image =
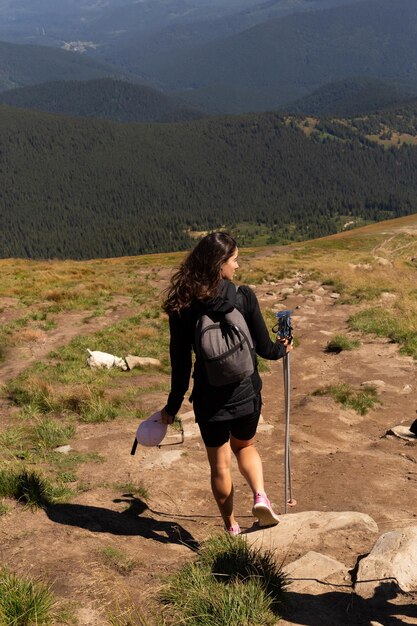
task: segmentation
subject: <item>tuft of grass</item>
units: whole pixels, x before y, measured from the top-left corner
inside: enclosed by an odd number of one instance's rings
[[[360,344],[359,340],[353,340],[343,334],[339,334],[334,336],[327,344],[325,351],[331,353],[339,353],[343,351],[348,351],[353,350],[359,348]]]
[[[322,280],[322,286],[328,286],[332,287],[335,292],[342,293],[346,290],[346,286],[344,282],[337,278],[329,278]]]
[[[107,546],[99,550],[99,554],[105,563],[107,565],[122,575],[126,575],[133,571],[138,564],[137,560],[129,557],[126,553],[119,549],[112,546]]]
[[[15,574],[4,570],[0,570],[0,624],[6,626],[33,626],[52,625],[57,623],[57,602],[49,586],[39,582],[34,582],[28,579],[19,577]]]
[[[311,395],[320,396],[330,396],[337,402],[341,404],[345,407],[354,409],[359,415],[364,415],[378,403],[381,403],[377,395],[377,391],[375,387],[370,386],[360,390],[356,390],[347,384],[341,382],[341,384],[329,386],[317,390]]]
[[[44,477],[39,474],[35,471],[24,470],[9,468],[4,468],[0,470],[0,497],[9,497],[31,508],[37,508],[46,506],[54,502],[67,499],[72,492],[62,483],[52,484]]]
[[[367,284],[369,285],[362,285],[362,286],[352,290],[349,296],[343,300],[343,303],[352,303],[352,304],[374,300],[381,296],[382,293],[391,291],[383,286],[377,286]]]
[[[262,555],[257,551],[250,549],[242,538],[232,538],[227,536],[212,537],[203,546],[196,561],[185,565],[181,570],[169,578],[162,595],[163,601],[171,607],[175,614],[176,623],[183,622],[190,626],[239,626],[253,624],[261,624],[265,626],[272,626],[276,624],[278,616],[278,608],[283,599],[285,577],[273,562],[272,555],[268,553]]]
[[[149,493],[147,489],[143,485],[139,485],[131,482],[119,484],[114,484],[113,487],[118,491],[122,491],[123,493],[130,494],[136,496],[145,501],[149,499]]]
[[[26,380],[16,379],[5,384],[5,390],[9,399],[19,406],[25,407],[29,411],[33,412],[46,413],[58,409],[53,398],[51,386],[46,383],[40,376],[29,376]]]
[[[417,359],[417,317],[409,311],[393,310],[392,311],[379,307],[374,307],[357,313],[350,317],[348,321],[351,328],[366,333],[373,334],[379,337],[387,337],[392,341],[400,345],[400,351],[404,354],[411,356]]]
[[[110,626],[166,626],[166,622],[158,616],[150,621],[143,615],[139,607],[130,602],[121,607],[120,599],[117,599],[113,602],[107,616]]]
[[[34,471],[22,470],[24,471],[14,471],[11,469],[0,470],[0,496],[13,498],[25,504],[30,507],[41,507],[48,504],[50,488],[46,480]]]
[[[24,430],[20,427],[14,427],[10,426],[0,434],[0,447],[12,451],[16,450],[21,449],[22,445],[22,441],[24,437]]]
[[[115,402],[111,403],[105,399],[103,390],[92,390],[90,397],[85,401],[81,403],[77,412],[80,420],[85,423],[100,423],[114,420],[117,416],[117,407]]]
[[[0,517],[3,515],[5,515],[9,512],[10,508],[4,501],[1,501],[0,504]],[[1,618],[0,620],[0,626],[1,624]]]
[[[62,425],[57,420],[51,419],[45,416],[41,420],[34,428],[34,436],[37,447],[43,450],[51,450],[59,446],[67,444],[70,439],[75,435],[75,427],[72,425]]]

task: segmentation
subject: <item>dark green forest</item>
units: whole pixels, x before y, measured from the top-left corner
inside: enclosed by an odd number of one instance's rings
[[[18,45],[4,42],[0,42],[0,91],[3,91],[26,85],[40,83],[53,80],[88,80],[105,77],[127,78],[123,72],[115,68],[89,58],[85,56],[57,48],[29,45]]]
[[[240,224],[245,223],[268,230],[271,243],[328,235],[339,230],[341,218],[352,216],[371,221],[413,213],[417,211],[417,148],[406,145],[387,148],[366,138],[358,128],[347,128],[346,123],[322,122],[310,136],[306,136],[303,119],[275,114],[249,114],[233,117],[205,118],[196,121],[167,124],[127,124],[65,117],[4,107],[0,108],[0,189],[1,213],[0,256],[34,258],[87,258],[129,255],[183,249],[190,245],[188,230],[207,230],[224,226],[239,235]],[[409,109],[410,125],[416,115]]]
[[[149,121],[166,122],[191,120],[203,116],[198,111],[187,108],[172,98],[155,89],[148,87],[110,78],[103,78],[89,81],[51,81],[36,85],[32,85],[0,93],[0,103],[9,105],[78,117],[93,117],[126,122]]]
[[[180,94],[190,104],[212,113],[274,110],[305,96],[327,83],[353,77],[360,76],[383,80],[394,80],[417,84],[417,49],[416,44],[417,4],[415,0],[368,0],[325,10],[293,14],[286,17],[270,19],[231,36],[188,49],[145,57],[124,49],[124,67],[135,73],[139,73]]]
[[[383,109],[391,109],[405,103],[417,95],[417,84],[402,83],[399,85],[393,82],[385,82],[369,77],[356,77],[332,82],[321,87],[309,95],[285,107],[288,112],[304,115],[349,117],[377,111]]]

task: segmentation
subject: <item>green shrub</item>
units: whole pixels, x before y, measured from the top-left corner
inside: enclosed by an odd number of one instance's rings
[[[47,479],[41,476],[37,472],[10,468],[4,468],[0,470],[0,497],[7,497],[15,499],[25,505],[33,508],[46,506],[54,502],[67,498],[72,492],[62,483],[51,484]]]
[[[56,420],[51,419],[45,416],[34,428],[34,438],[38,447],[45,450],[49,450],[65,444],[75,435],[75,427],[72,425],[62,425]]]
[[[0,496],[4,496],[13,498],[31,507],[39,507],[48,503],[49,499],[49,486],[46,480],[34,471],[22,470],[24,471],[14,471],[11,469],[4,469],[0,471]]]
[[[0,626],[32,626],[53,625],[56,621],[57,614],[56,609],[56,602],[51,591],[50,587],[44,584],[19,577],[15,573],[10,573],[4,570],[0,571]]]
[[[231,538],[226,535],[211,538],[202,548],[196,561],[186,565],[177,573],[171,576],[163,592],[163,599],[174,611],[175,623],[185,623],[189,626],[249,626],[253,624],[265,626],[274,626],[277,622],[279,605],[282,601],[285,582],[285,578],[274,563],[270,554],[261,555],[258,551],[251,550],[242,538]]]
[[[364,415],[378,403],[380,403],[375,387],[369,386],[359,390],[355,390],[347,384],[342,383],[337,385],[329,386],[316,390],[312,395],[319,396],[329,396],[347,408],[351,408],[361,415]]]
[[[334,336],[328,343],[325,349],[326,352],[339,353],[345,350],[349,351],[357,348],[360,346],[360,342],[357,340],[353,340],[343,334],[339,334]]]
[[[374,307],[357,313],[350,317],[349,324],[352,329],[382,337],[386,337],[401,346],[401,352],[417,359],[417,333],[415,319],[408,319],[398,311],[397,313],[378,307]]]

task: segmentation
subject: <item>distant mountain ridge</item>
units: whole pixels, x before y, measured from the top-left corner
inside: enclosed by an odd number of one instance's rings
[[[183,40],[190,25],[195,33],[195,44],[216,27],[221,36],[247,28],[262,20],[261,14],[267,19],[279,14],[285,14],[303,10],[312,10],[326,6],[335,6],[361,0],[260,0],[189,0],[113,0],[91,2],[76,0],[42,0],[35,3],[31,0],[3,0],[0,4],[0,38],[10,42],[60,46],[63,41],[88,39],[101,48],[115,41],[116,47],[123,44],[126,38],[138,40],[155,35],[160,39],[165,37],[170,31]],[[224,30],[221,21],[227,22]]]
[[[223,111],[235,113],[248,109],[247,104],[257,110],[275,109],[306,95],[326,83],[356,76],[365,76],[382,80],[406,80],[417,84],[417,49],[415,32],[417,27],[417,2],[413,0],[367,0],[345,6],[306,13],[300,13],[262,23],[236,35],[181,52],[156,56],[142,65],[139,58],[136,70],[181,94],[190,103],[208,110]]]
[[[167,13],[165,9],[163,18],[155,30],[156,23],[147,33],[145,29],[139,31],[135,30],[139,15],[143,9],[139,4],[125,8],[131,17],[128,21],[120,11],[113,11],[113,23],[116,19],[121,35],[100,43],[95,50],[88,50],[91,56],[127,68],[131,71],[142,71],[144,64],[151,63],[154,56],[174,53],[182,49],[187,49],[237,34],[257,24],[264,23],[272,19],[295,13],[310,11],[364,1],[364,0],[295,0],[267,0],[259,3],[242,3],[240,7],[236,4],[234,11],[224,9],[224,14],[215,15],[215,11],[204,16],[202,11],[188,12],[182,19],[178,18],[166,21]],[[84,36],[94,38],[94,24]],[[103,32],[99,36],[103,37]]]
[[[22,45],[0,42],[0,92],[18,87],[45,82],[51,80],[88,80],[105,77],[126,78],[126,74],[112,67],[76,53],[49,47]]]
[[[0,103],[23,108],[33,109],[77,117],[90,117],[107,119],[124,122],[164,122],[185,121],[199,118],[203,115],[195,110],[187,108],[161,92],[143,85],[135,85],[124,81],[107,78],[102,78],[89,81],[55,81],[20,88],[0,93]]]

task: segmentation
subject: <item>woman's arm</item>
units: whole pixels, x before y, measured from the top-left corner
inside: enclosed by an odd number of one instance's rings
[[[268,330],[261,312],[257,298],[255,294],[251,288],[247,286],[243,286],[239,289],[245,301],[245,306],[244,315],[248,325],[253,340],[255,345],[256,353],[263,358],[270,360],[276,360],[283,357],[288,351],[292,349],[292,345],[287,341],[283,343],[279,342],[273,342],[270,337]]]
[[[163,415],[174,417],[180,408],[189,385],[192,363],[192,346],[189,333],[183,320],[178,316],[170,316],[169,320],[170,330],[170,348],[171,372],[171,390],[169,394],[167,403],[162,411]]]

